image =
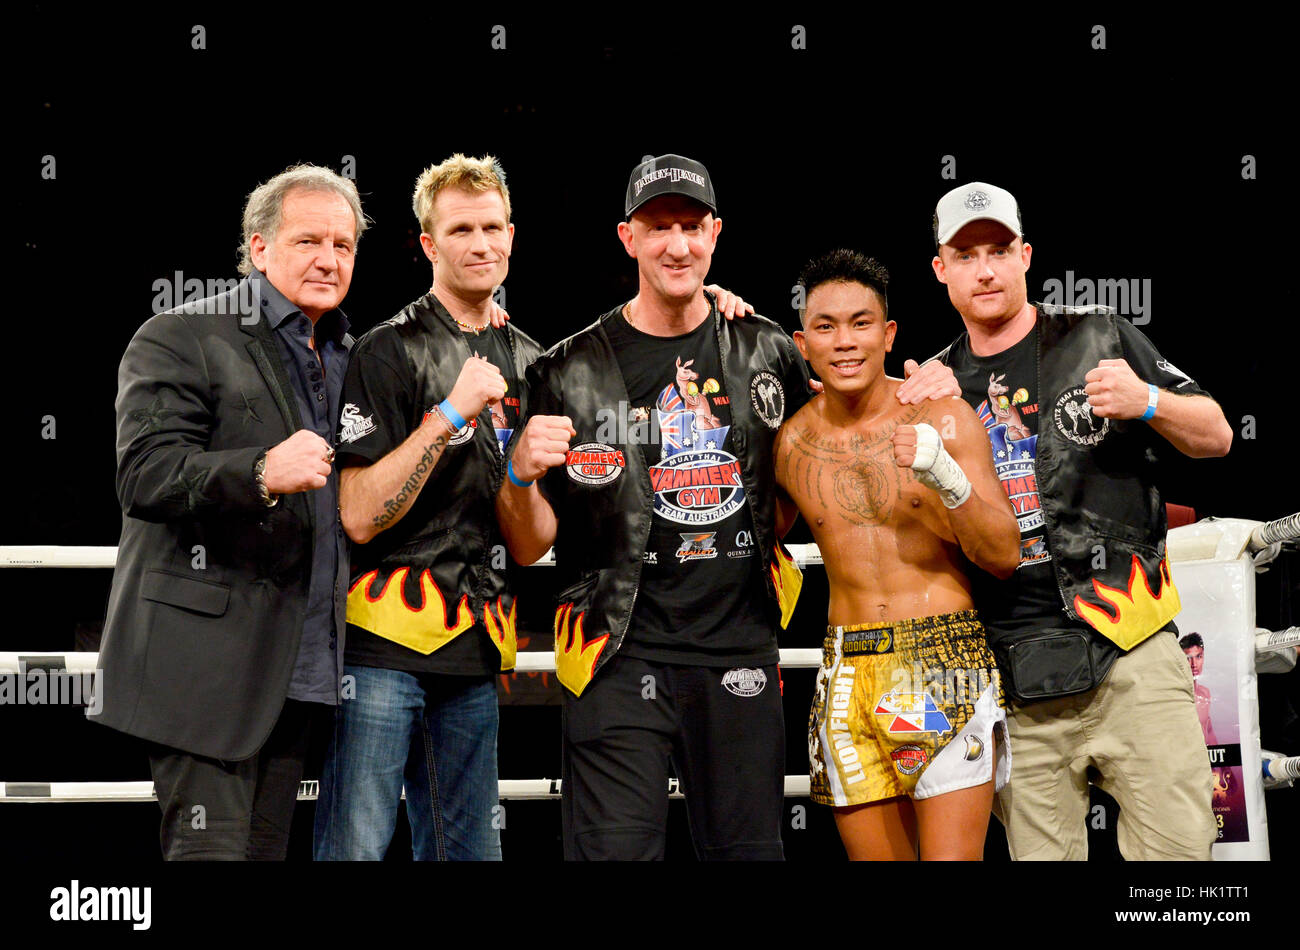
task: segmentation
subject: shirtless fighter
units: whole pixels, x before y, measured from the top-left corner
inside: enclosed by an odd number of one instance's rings
[[[1218,744],[1210,718],[1210,710],[1212,702],[1210,690],[1201,681],[1205,656],[1204,641],[1199,633],[1193,632],[1183,636],[1178,642],[1187,657],[1195,683],[1194,693],[1198,717],[1207,745],[1214,745]]]
[[[981,859],[996,777],[999,788],[1011,771],[1005,744],[1005,715],[995,663],[972,603],[966,562],[1005,579],[1018,564],[1020,542],[1016,519],[994,471],[985,429],[969,406],[957,397],[902,406],[894,396],[903,381],[885,376],[883,363],[897,330],[886,309],[887,273],[878,263],[856,252],[839,249],[809,263],[799,279],[807,297],[795,342],[826,388],[786,422],[777,437],[776,465],[782,527],[795,520],[794,505],[808,522],[825,562],[830,588],[829,628],[808,730],[813,800],[834,806],[837,825],[850,859],[909,859],[947,859]]]

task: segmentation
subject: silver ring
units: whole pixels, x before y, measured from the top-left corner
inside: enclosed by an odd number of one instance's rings
[[[336,455],[336,451],[334,447],[330,447],[324,457],[324,461],[328,463],[332,463]]]

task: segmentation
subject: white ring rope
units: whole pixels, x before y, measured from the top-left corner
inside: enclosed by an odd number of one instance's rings
[[[39,803],[54,802],[148,802],[156,800],[152,781],[134,782],[16,782],[0,783],[0,803],[11,802]],[[61,672],[87,674],[97,670],[98,653],[34,653],[0,652],[0,674],[39,670],[48,674]],[[557,779],[499,780],[499,799],[504,800],[559,800],[561,782]],[[515,672],[553,672],[556,668],[552,652],[537,651],[518,654]],[[818,668],[821,663],[821,649],[781,649],[781,666],[788,668]],[[810,780],[806,774],[785,776],[785,793],[787,797],[808,797]],[[318,782],[305,780],[299,787],[298,801],[317,799]],[[675,779],[668,786],[670,797],[683,798]]]
[[[1300,512],[1259,525],[1251,533],[1247,546],[1248,550],[1253,553],[1276,543],[1300,539]]]
[[[156,802],[152,781],[127,782],[0,782],[0,802]],[[116,564],[117,547],[100,546],[25,545],[0,547],[0,567],[112,568]],[[98,652],[0,652],[0,674],[38,670],[81,674],[97,672]],[[499,780],[500,800],[559,800],[559,779]],[[1250,536],[1251,551],[1282,541],[1300,539],[1300,512],[1256,527]],[[1300,627],[1278,632],[1258,631],[1257,652],[1269,653],[1300,644]],[[513,673],[554,672],[556,663],[552,651],[519,652]],[[780,664],[787,669],[820,667],[821,649],[780,649]],[[799,568],[824,563],[816,544],[793,544],[786,547]],[[808,775],[785,775],[785,797],[808,797],[811,784]],[[1271,762],[1273,774],[1284,781],[1300,771],[1300,758],[1280,758]],[[316,800],[318,793],[318,781],[301,782],[297,800]],[[668,785],[670,798],[684,797],[675,778]],[[535,566],[554,566],[554,553],[551,549]]]
[[[29,672],[40,670],[50,673],[69,673],[88,674],[97,672],[98,652],[0,652],[0,674]],[[786,669],[818,668],[822,663],[822,650],[817,648],[780,649],[780,665]],[[549,651],[531,651],[517,653],[515,673],[554,672],[556,668],[554,654]]]
[[[1300,780],[1300,756],[1294,756],[1288,757],[1265,750],[1261,750],[1264,785],[1266,790],[1279,787],[1291,787],[1296,780]]]
[[[1257,657],[1266,654],[1279,652],[1300,647],[1300,626],[1293,626],[1281,631],[1271,632],[1261,628],[1257,628],[1256,635],[1256,651]]]
[[[47,803],[70,803],[152,802],[157,800],[152,781],[123,781],[119,782],[70,782],[30,783],[14,782],[0,783],[0,802]],[[499,800],[559,800],[561,788],[560,779],[529,779],[525,780],[499,780]],[[808,774],[784,776],[784,793],[786,797],[809,797],[810,781]],[[297,797],[298,801],[313,801],[318,798],[319,781],[309,780],[300,783]],[[684,798],[678,780],[670,779],[667,789],[671,798]]]
[[[117,546],[4,545],[0,545],[0,567],[95,568],[112,568],[116,565]],[[817,544],[792,544],[786,546],[796,564],[801,568],[811,565],[819,565],[823,563]],[[532,566],[551,567],[555,565],[554,553],[552,548]]]
[[[118,547],[114,546],[17,545],[13,546],[0,546],[0,567],[56,567],[79,568],[111,568],[115,566]]]

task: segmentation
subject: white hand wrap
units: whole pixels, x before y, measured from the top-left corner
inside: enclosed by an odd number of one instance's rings
[[[944,505],[950,509],[958,507],[968,499],[972,490],[969,480],[961,468],[943,447],[942,439],[933,427],[924,423],[919,423],[915,426],[917,438],[916,456],[911,466],[919,482],[939,493]]]

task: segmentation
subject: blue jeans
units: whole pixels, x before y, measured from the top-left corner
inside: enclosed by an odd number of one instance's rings
[[[498,709],[495,679],[412,673],[348,665],[345,673],[355,677],[355,698],[341,702],[322,774],[314,828],[315,860],[382,860],[391,840],[404,783],[415,860],[500,860],[497,755]]]

